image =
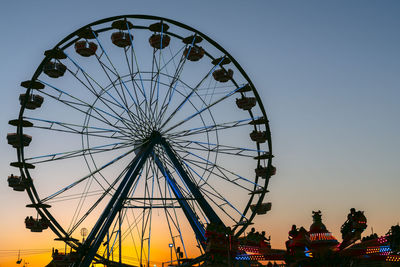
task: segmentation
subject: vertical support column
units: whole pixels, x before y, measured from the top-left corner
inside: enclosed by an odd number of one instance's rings
[[[109,243],[109,231],[107,231],[107,260],[109,263],[110,258]]]
[[[222,221],[219,217],[204,198],[199,189],[190,178],[185,171],[177,158],[167,142],[164,138],[161,138],[161,144],[164,148],[168,156],[171,160],[175,168],[184,181],[204,212],[208,218],[212,223],[224,225]]]
[[[121,218],[122,220],[121,214],[121,210],[119,210],[119,219],[118,217],[119,223],[119,265],[122,266],[122,240],[121,235],[122,237],[121,224],[122,226]]]
[[[153,158],[156,164],[165,178],[167,182],[171,188],[177,200],[192,228],[195,234],[197,239],[199,240],[205,250],[206,237],[205,239],[205,231],[203,226],[198,220],[196,215],[190,207],[179,188],[175,180],[166,167],[164,166],[155,153],[153,153]],[[171,259],[172,257],[172,249],[171,251]]]
[[[150,136],[148,144],[143,147],[133,160],[129,169],[108,204],[83,245],[83,251],[80,251],[80,256],[73,266],[86,267],[90,265],[101,243],[108,231],[110,226],[114,220],[117,212],[121,210],[123,203],[127,196],[132,186],[149,155],[153,149],[154,145],[160,141],[160,134]]]

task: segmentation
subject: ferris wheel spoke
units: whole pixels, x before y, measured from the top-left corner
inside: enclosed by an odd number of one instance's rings
[[[185,56],[183,54],[182,52],[186,47],[188,45],[184,45],[179,49],[178,49],[176,53],[173,54],[171,48],[172,47],[168,47],[168,49],[170,52],[171,56],[169,60],[167,62],[165,59],[163,54],[163,60],[164,64],[163,65],[160,69],[160,71],[161,71],[167,68],[168,65],[172,62],[175,68],[175,70],[177,70],[177,66],[175,60],[178,56],[179,55],[181,55],[181,58]],[[174,74],[175,79],[177,78],[176,74],[175,76]]]
[[[156,125],[156,119],[155,119],[158,112],[157,110],[158,108],[159,97],[160,77],[160,66],[161,62],[157,62],[157,58],[156,53],[157,49],[153,48],[153,55],[151,73],[149,103],[148,108],[149,106],[149,111],[151,118],[150,120],[153,125]],[[161,56],[161,50],[160,48],[159,53]]]
[[[227,181],[246,190],[250,192],[254,191],[253,190],[245,187],[237,183],[238,180],[245,182],[248,184],[258,188],[263,188],[263,186],[252,181],[223,167],[215,163],[208,160],[203,157],[189,151],[185,150],[183,152],[187,153],[195,157],[201,161],[186,158],[185,161],[190,162],[193,164],[201,164],[196,167],[200,167],[202,165],[210,166],[214,168],[220,172],[218,174],[214,171],[210,171],[209,168],[204,168],[203,166],[203,169],[209,172],[211,172],[217,177],[219,177],[226,181]],[[229,175],[233,176],[234,178],[232,181],[229,177]]]
[[[212,99],[212,97],[216,95],[215,93],[215,89],[217,85],[216,81],[211,79],[210,79],[207,87],[205,87],[205,92],[203,92],[204,88],[201,92],[199,89],[197,93],[196,93],[199,98],[202,99],[203,104],[202,104],[201,108],[202,108],[207,105],[207,98],[209,98],[208,105],[211,103]],[[210,86],[213,82],[214,86]],[[209,92],[212,91],[212,93]]]
[[[173,77],[173,79],[168,89],[168,93],[167,93],[162,105],[160,112],[158,123],[162,123],[161,122],[170,103],[176,88],[185,63],[186,63],[188,57],[191,49],[192,49],[195,39],[194,37],[188,52],[185,56],[182,52],[181,57],[177,67],[174,60],[173,62],[175,66],[175,73]],[[187,44],[178,51],[178,53],[184,49],[185,48],[187,48]],[[169,61],[164,65],[166,66],[169,62]],[[164,101],[168,98],[168,102]],[[176,55],[171,58],[174,59],[174,58],[177,54]],[[172,51],[171,54],[172,56]]]
[[[129,235],[132,239],[133,245],[134,245],[136,254],[138,259],[139,259],[139,257],[136,244],[135,239],[132,232],[134,228],[138,231],[137,232],[139,236],[139,228],[138,226],[140,222],[140,220],[138,221],[135,216],[133,211],[132,210],[133,224],[130,223],[128,213],[128,208],[124,208],[126,209],[123,209],[123,213],[122,220],[124,221],[126,220],[128,224],[128,228],[122,235],[122,241],[124,241]],[[135,182],[135,184],[130,195],[133,195],[136,189],[140,179],[142,175],[142,172],[140,172],[138,178]],[[115,227],[116,227],[115,223],[113,228],[112,233],[115,233]],[[112,247],[112,251],[114,248],[115,240]]]
[[[68,228],[68,232],[76,219],[77,221],[80,212],[81,212],[83,205],[88,196],[88,193],[92,184],[93,180],[96,180],[96,182],[98,182],[93,175],[93,177],[89,179],[88,179],[79,199],[79,200],[78,204],[77,204],[69,226]],[[103,186],[102,189],[104,190]]]
[[[244,87],[244,85],[235,89],[230,92],[212,103],[201,109],[195,113],[187,117],[178,123],[164,131],[166,133],[175,128],[190,120],[199,115],[203,112],[210,109],[212,107],[231,96],[239,90]],[[165,122],[164,125],[166,124]],[[193,90],[192,92],[194,92]]]
[[[129,228],[123,232],[119,228],[119,219],[115,221],[113,226],[112,233],[115,233],[115,238],[114,236],[113,238],[114,234],[112,234],[111,239],[114,239],[113,244],[111,248],[112,251],[115,251],[121,247],[117,241],[117,237],[118,239],[120,235],[121,237],[121,241],[122,245],[123,243],[129,236],[130,234],[132,237],[132,231],[134,230]],[[129,226],[128,214],[127,209],[123,209],[125,210],[121,210],[121,223],[124,223],[126,220],[128,223]],[[134,246],[136,246],[134,240]],[[123,256],[123,260],[125,257],[127,256]],[[137,254],[137,250],[135,247],[136,252]]]
[[[133,54],[131,51],[131,61],[132,63],[129,63],[128,55],[127,53],[127,49],[124,49],[124,53],[126,62],[128,66],[130,79],[133,90],[135,97],[133,96],[125,83],[123,83],[123,85],[130,97],[134,104],[136,112],[143,115],[144,117],[148,118],[145,111],[141,108],[141,104],[138,102],[139,100],[138,94],[136,88],[138,88],[138,89],[143,96],[145,96],[145,95],[141,89],[140,91],[140,86],[135,83],[134,78],[137,74],[138,75],[142,84],[143,89],[144,91],[144,87],[139,68],[137,73],[133,72]],[[132,45],[131,45],[133,52],[133,40],[131,40]],[[122,83],[122,77],[120,80],[121,80]]]
[[[247,221],[248,219],[239,210],[224,197],[221,194],[214,190],[211,191],[204,188],[201,189],[205,196],[212,202],[229,218],[236,224],[241,220],[245,219]],[[240,217],[240,219],[235,219],[233,215],[223,207],[227,205],[228,206],[237,213]],[[223,202],[219,203],[215,200],[216,198]],[[213,189],[212,187],[209,188]]]
[[[186,258],[187,256],[187,254],[186,247],[182,233],[181,228],[179,224],[178,216],[176,210],[176,209],[173,204],[173,210],[174,216],[176,223],[174,223],[175,226],[179,234],[180,240],[182,244],[184,250],[185,256]],[[172,198],[171,188],[170,187],[166,187],[168,188],[169,196]],[[173,219],[172,215],[170,215],[172,220],[174,220]],[[173,236],[172,239],[173,240],[174,240]]]
[[[124,53],[126,62],[128,66],[129,71],[129,75],[130,79],[129,79],[131,83],[134,95],[134,97],[131,93],[130,90],[126,90],[128,93],[131,99],[135,105],[135,108],[137,113],[142,113],[142,115],[144,111],[142,109],[138,101],[139,101],[139,98],[138,93],[136,88],[138,88],[138,89],[143,96],[143,93],[139,85],[137,85],[134,81],[135,76],[138,75],[140,78],[141,80],[141,75],[139,71],[135,73],[133,71],[133,64],[129,63],[129,61],[127,51],[128,50],[124,49]],[[125,83],[124,82],[124,87],[127,88],[128,88]]]
[[[173,164],[173,163],[166,159],[164,163],[173,170],[174,170],[175,175],[178,177],[183,185],[177,184],[176,185],[179,191],[183,193],[181,194],[186,197],[190,195],[190,190],[187,185],[183,180],[182,178],[177,172]],[[192,175],[189,173],[188,173],[188,174]]]
[[[71,74],[86,88],[99,100],[115,115],[111,117],[117,118],[114,116],[120,117],[116,119],[129,128],[130,127],[126,122],[130,123],[139,128],[140,119],[136,116],[133,115],[129,108],[127,103],[121,104],[109,91],[109,89],[104,88],[93,78],[81,67],[71,58],[69,58],[75,65],[85,78],[88,84],[87,84],[73,72],[68,69]],[[110,105],[117,107],[125,111],[119,115]],[[116,88],[115,83],[110,77],[110,82],[117,92],[123,102],[123,99]],[[97,92],[92,83],[93,82],[102,90],[99,92]],[[130,119],[128,120],[120,116],[125,113],[127,113]],[[102,91],[112,99],[112,100],[106,98],[101,95],[103,95]],[[123,81],[117,75],[117,80],[119,79],[122,85],[126,87]],[[108,112],[104,111],[108,115],[112,115]]]
[[[120,76],[116,68],[112,62],[107,52],[104,48],[104,47],[97,36],[94,31],[92,31],[93,35],[95,38],[102,51],[102,52],[106,57],[111,66],[114,71],[115,72],[113,72],[115,76],[120,77]],[[109,67],[110,71],[113,71],[110,69]]]
[[[59,96],[55,96],[46,92],[42,91],[42,93],[65,105],[86,115],[90,115],[90,117],[95,119],[105,124],[116,128],[122,131],[125,129],[130,131],[133,129],[124,123],[124,127],[116,124],[121,123],[121,116],[118,117],[111,114],[98,107],[89,104],[67,93],[56,87],[45,82],[40,80],[40,81],[53,89],[59,93]],[[98,117],[90,113],[86,110],[81,109],[80,107],[85,107],[89,110],[94,110],[99,117]],[[116,120],[116,123],[111,123],[105,116],[105,115],[110,117]],[[69,100],[60,98],[64,95],[73,99],[74,101]]]
[[[161,115],[162,111],[165,106],[165,102],[168,97],[171,93],[171,89],[174,88],[173,86],[177,81],[179,79],[180,71],[183,68],[184,60],[181,66],[179,63],[179,67],[178,69],[175,63],[175,58],[179,53],[181,56],[180,64],[184,54],[180,52],[186,47],[186,45],[182,46],[174,56],[169,45],[168,48],[171,54],[171,58],[166,62],[164,57],[162,43],[162,39],[164,35],[162,26],[161,37],[161,49],[154,49],[153,53],[152,80],[157,76],[157,82],[154,83],[154,87],[153,94],[157,85],[157,97],[155,102],[154,113],[153,117],[158,125],[158,119]],[[159,99],[160,75],[161,70],[165,69],[168,76],[169,76],[168,72],[167,67],[170,62],[173,62],[175,66],[175,74],[172,79],[163,100],[159,112],[158,110],[158,106],[160,102]],[[154,64],[157,70],[157,73],[154,73]],[[157,62],[156,51],[158,51],[158,60]],[[165,62],[162,66],[162,59]]]
[[[207,168],[202,167],[206,171],[211,173],[217,177],[218,177],[226,181],[247,191],[250,193],[254,191],[254,189],[262,189],[265,187],[264,186],[233,172],[226,169],[216,164],[212,165],[212,167],[216,167],[211,171]],[[187,159],[189,160],[186,160],[194,164],[197,163],[199,168],[202,168],[201,164],[205,164],[204,162]],[[253,187],[249,188],[238,183],[238,181],[242,181],[249,185],[247,186],[251,186]],[[233,176],[233,179],[229,177],[229,176]],[[218,173],[213,170],[218,170]]]
[[[83,133],[85,129],[91,130],[93,131],[88,133],[117,133],[121,134],[121,137],[126,136],[129,132],[119,130],[100,127],[97,127],[85,125],[76,124],[64,122],[37,118],[31,117],[22,117],[25,119],[32,120],[45,124],[49,124],[51,125],[46,127],[44,126],[39,126],[46,129],[50,129],[54,125],[59,125],[71,131],[75,132],[79,132]]]
[[[146,258],[146,254],[144,250],[144,241],[150,237],[144,238],[145,235],[146,237],[146,231],[148,226],[150,213],[151,213],[151,199],[147,205],[146,199],[149,199],[149,193],[150,195],[147,181],[148,183],[149,176],[148,178],[149,173],[149,169],[150,167],[148,161],[146,161],[144,168],[145,173],[143,178],[145,183],[144,186],[144,191],[143,206],[141,218],[141,223],[142,221],[140,232],[141,239],[140,248],[140,261],[141,263],[142,259],[143,254]]]
[[[132,95],[129,89],[118,73],[113,73],[108,66],[100,60],[100,57],[96,56],[97,59],[104,72],[115,91],[119,97],[119,98],[123,103],[123,108],[124,110],[130,118],[132,122],[134,122],[137,124],[143,124],[143,121],[136,115],[132,112],[130,110],[130,106],[125,95],[125,91],[127,92],[134,105],[137,112],[139,115],[139,113],[144,114],[134,97]],[[117,76],[117,80],[119,80],[120,85],[121,89],[120,93],[117,88],[116,81],[113,81],[110,76],[106,69],[107,69]],[[107,90],[106,93],[116,101],[118,102]],[[122,106],[121,103],[120,106]]]
[[[137,58],[134,47],[134,40],[132,37],[131,30],[128,23],[126,23],[128,32],[130,38],[131,46],[130,44],[131,58],[131,65],[133,70],[133,59],[134,59],[137,70],[141,84],[142,90],[140,90],[147,104],[147,99],[145,91],[145,88],[142,77],[141,76],[141,71],[138,63]],[[139,86],[138,88],[140,88]]]
[[[111,249],[110,247],[111,253],[111,255],[114,255],[114,253],[119,247],[118,240],[121,234],[121,232],[119,228],[119,219],[116,219],[114,222],[112,227],[110,226],[110,230],[112,228],[111,233],[111,236],[107,239],[109,240],[107,241],[112,243]]]
[[[126,219],[128,226],[128,228],[126,232],[125,233],[130,236],[132,241],[135,252],[137,259],[139,259],[139,256],[136,243],[133,233],[131,233],[135,230],[133,228],[137,229],[138,228],[136,224],[135,223],[136,228],[131,224],[129,220],[129,216],[127,216]],[[135,222],[135,219],[136,221],[134,214],[132,216]],[[127,212],[128,214],[128,211]]]
[[[151,195],[149,195],[150,200],[149,220],[148,239],[148,249],[147,258],[149,261],[150,257],[151,237],[152,225],[153,210],[154,196],[155,177],[157,177],[157,182],[158,180],[158,168],[155,167],[154,164],[149,163],[150,167],[151,171],[152,169],[151,186]]]
[[[179,235],[181,243],[182,243],[185,254],[186,256],[186,250],[184,242],[182,235],[181,229],[176,211],[176,209],[179,207],[175,207],[175,205],[173,201],[171,201],[170,207],[171,205],[174,216],[169,212],[169,208],[167,208],[167,203],[165,199],[164,199],[163,198],[162,203],[164,207],[164,211],[168,226],[172,243],[173,243],[174,247],[176,247],[174,236],[173,232],[172,234],[171,224],[170,220],[171,220],[173,225],[177,231]],[[163,191],[160,184],[160,179],[157,179],[157,183],[159,191],[160,196],[162,196],[163,195]],[[173,199],[172,193],[171,192],[171,188],[165,184],[166,186],[166,190],[168,187],[169,199]],[[167,197],[166,192],[165,193],[165,198]],[[174,219],[175,216],[175,221]]]
[[[196,93],[198,89],[203,83],[210,75],[221,63],[224,60],[222,59],[217,63],[219,64],[214,65],[205,75],[205,76],[201,78],[201,79],[198,83],[192,90],[178,106],[169,116],[164,122],[161,126],[160,128],[162,128],[166,125],[168,124],[168,123],[175,115],[184,105],[191,97],[194,93]],[[237,90],[240,89],[239,87]]]
[[[187,168],[189,170],[188,173],[190,173],[193,179],[194,179],[193,175],[196,175],[200,180],[204,182],[203,186],[198,188],[204,193],[202,195],[204,196],[216,206],[224,213],[233,221],[236,223],[238,222],[228,213],[226,211],[222,206],[224,205],[228,205],[237,212],[242,216],[240,217],[244,217],[230,202],[219,193],[203,179],[203,177],[199,174],[188,164],[181,157],[181,160]],[[203,213],[203,209],[199,206],[197,202],[194,203],[198,206],[197,207],[196,209],[193,205],[191,210],[198,210]],[[204,188],[204,184],[208,185],[214,192],[215,193],[213,193],[209,191]],[[214,199],[210,196],[214,196],[220,200],[224,201],[224,203],[219,203]],[[203,215],[206,221],[205,214],[201,214]]]
[[[161,35],[160,49],[153,48],[152,59],[151,77],[150,90],[150,98],[149,103],[150,113],[153,118],[154,118],[154,112],[156,112],[159,94],[159,88],[160,70],[162,49],[164,33],[163,32],[163,24],[161,27],[161,31],[160,35]],[[156,89],[157,86],[157,96],[154,104],[155,104],[154,110],[152,109],[153,103],[153,99]],[[157,63],[157,59],[156,52],[158,51],[159,59]],[[154,70],[156,69],[157,71]]]
[[[160,128],[162,128],[166,125],[168,124],[168,123],[175,115],[185,104],[197,90],[202,84],[210,75],[215,69],[218,65],[214,65],[211,70],[208,71],[205,75],[200,81],[191,91],[185,98],[183,101],[182,100],[176,109],[175,109],[163,123]]]
[[[142,110],[140,106],[132,95],[129,89],[116,68],[112,62],[106,51],[98,38],[96,37],[97,42],[102,50],[102,52],[106,57],[112,68],[108,67],[107,64],[101,61],[101,57],[96,55],[98,61],[104,72],[123,102],[125,98],[125,107],[128,108],[128,105],[125,97],[121,97],[120,93],[119,93],[115,84],[108,73],[106,69],[108,69],[120,82],[122,93],[124,93],[124,89],[128,94],[133,102],[135,106],[136,111],[146,117],[147,117],[146,113]],[[135,120],[140,120],[140,118],[138,117],[128,109],[126,111],[130,117]],[[130,65],[126,58],[131,78],[133,78],[133,71],[130,67]],[[132,82],[134,91],[136,95],[136,99],[138,99],[137,96],[136,88]],[[140,70],[138,69],[139,76],[141,80]],[[131,46],[133,50],[133,40],[131,40],[132,45]],[[124,48],[124,53],[127,58],[126,51]],[[144,90],[143,82],[142,84],[143,90]],[[145,99],[146,99],[145,93],[144,95]]]
[[[98,137],[111,139],[115,139],[125,141],[132,140],[126,135],[128,134],[118,130],[82,125],[68,123],[57,121],[48,120],[30,117],[23,117],[27,119],[41,123],[38,125],[34,124],[32,127],[34,128],[47,130],[50,131],[56,131],[60,132],[76,134],[80,135],[84,134],[88,136]],[[115,135],[119,133],[121,135]]]
[[[127,166],[115,180],[111,183],[107,189],[103,190],[101,195],[96,201],[84,214],[79,220],[77,219],[70,227],[69,231],[69,235],[73,235],[72,234],[83,222],[93,211],[106,196],[110,194],[111,190],[116,187],[115,186],[122,178],[129,168],[129,166]]]
[[[150,95],[149,106],[149,110],[151,118],[152,123],[155,123],[155,118],[157,114],[158,105],[159,99],[160,74],[161,64],[161,60],[162,52],[165,47],[163,47],[163,39],[166,38],[164,32],[164,24],[161,24],[160,41],[160,47],[158,48],[157,49],[154,45],[153,47],[152,59],[151,70]],[[158,62],[157,59],[157,50],[158,52]],[[153,100],[154,98],[155,97],[155,100]],[[153,107],[154,104],[154,109]]]
[[[86,80],[88,84],[85,83],[82,79],[78,77],[76,73],[68,69],[68,70],[80,83],[109,109],[113,113],[118,117],[120,117],[119,119],[125,126],[129,128],[129,126],[125,123],[126,121],[131,123],[137,125],[137,122],[129,120],[126,118],[122,118],[110,105],[110,104],[123,110],[129,115],[131,113],[128,108],[128,107],[122,104],[105,88],[85,71],[77,62],[67,55],[68,59],[75,65],[82,74]],[[97,92],[95,88],[92,83],[92,82],[96,84],[96,86],[100,88],[101,92]],[[109,96],[113,101],[102,96],[102,92]],[[117,78],[123,83],[123,82],[120,78],[119,74],[117,74]],[[114,81],[110,80],[112,84],[114,88]]]
[[[199,201],[188,201],[187,205],[188,204],[192,212],[194,212],[195,216],[200,223],[201,220],[206,223],[210,223],[210,220],[206,213],[206,210],[203,209],[200,204]],[[184,186],[184,187],[177,185],[180,190],[185,193],[183,198],[192,199],[198,199],[193,194],[186,182],[182,177],[176,170],[175,172],[176,174],[179,179]],[[194,176],[191,170],[187,168],[186,164],[185,164],[181,166],[185,169],[186,169],[186,173],[190,178],[194,184],[197,184]],[[165,162],[173,169],[176,167],[168,160]],[[181,162],[183,162],[183,158],[179,155],[177,155]],[[201,217],[202,219],[199,218]]]
[[[166,187],[168,187],[169,193],[171,200],[174,198],[172,198],[171,189],[174,193],[174,196],[178,202],[183,211],[195,234],[198,239],[204,241],[204,229],[203,225],[200,221],[198,216],[195,211],[194,205],[198,206],[197,210],[203,211],[202,210],[199,205],[200,199],[199,195],[196,193],[196,198],[193,196],[189,197],[189,194],[183,194],[184,190],[180,190],[180,186],[177,182],[178,179],[174,178],[172,174],[168,170],[168,164],[173,164],[163,160],[161,162],[158,155],[154,155],[154,160],[165,178],[166,183]],[[176,175],[180,178],[181,182],[186,186],[187,180],[181,177],[177,170]],[[176,224],[172,218],[176,228],[180,232],[179,220],[176,217]],[[191,205],[189,199],[196,199]],[[172,206],[176,216],[175,208],[173,203],[171,203]],[[176,166],[171,166],[173,170]]]
[[[188,169],[196,175],[203,182],[203,186],[200,187],[200,190],[207,193],[208,194],[202,194],[204,195],[211,201],[216,205],[230,218],[236,223],[239,223],[231,215],[222,208],[223,205],[227,205],[237,212],[241,217],[241,218],[245,218],[246,217],[220,193],[204,179],[203,178],[198,172],[187,163],[185,161],[181,161],[188,167]],[[210,195],[211,195],[223,201],[225,203],[219,204],[217,203]],[[207,185],[212,191],[212,192],[206,189],[205,185]]]
[[[133,105],[132,105],[129,107],[127,112],[129,112],[130,116],[133,116],[133,112],[130,111],[130,109],[134,104],[135,108],[135,110],[139,114],[133,117],[136,118],[137,122],[141,128],[148,128],[151,126],[147,125],[146,121],[148,121],[148,116],[145,111],[142,110],[141,106],[137,101],[133,101]],[[123,82],[121,78],[122,87],[126,89],[124,90],[127,91],[131,99],[134,100],[134,98],[130,92],[130,91],[124,81]],[[121,93],[125,94],[123,89]]]
[[[180,131],[176,132],[168,133],[165,135],[169,138],[184,137],[192,135],[201,134],[202,134],[213,131],[218,131],[228,129],[230,129],[243,126],[248,126],[249,122],[253,120],[253,118],[247,118],[249,119],[236,120],[234,121],[215,124],[208,125]]]
[[[133,218],[133,222],[131,223],[129,223],[129,227],[127,231],[131,236],[133,242],[135,243],[135,239],[133,234],[132,233],[133,231],[137,231],[136,232],[135,234],[139,237],[137,238],[142,239],[142,237],[140,233],[140,225],[142,222],[142,216],[136,216],[133,210],[135,209],[129,209],[132,211],[131,214]],[[135,250],[137,251],[137,247],[141,247],[135,245]],[[137,256],[138,258],[140,257],[138,252],[137,252]],[[130,217],[127,217],[127,221],[128,219]]]
[[[147,104],[147,98],[145,90],[145,88],[141,74],[141,70],[140,70],[135,51],[134,46],[134,41],[132,37],[131,30],[128,22],[126,22],[126,28],[127,26],[128,33],[130,40],[131,45],[128,47],[130,47],[131,55],[131,64],[128,63],[128,67],[131,66],[131,68],[129,68],[129,70],[131,77],[132,86],[134,90],[136,97],[136,99],[139,99],[137,93],[136,88],[138,88],[144,98],[145,105]],[[137,71],[141,85],[141,90],[139,85],[135,86],[136,82],[134,80],[133,73],[134,73],[133,69],[133,65],[134,65],[133,61],[135,61],[135,63]],[[141,104],[142,103],[138,103],[137,110],[138,111],[139,109],[141,114],[144,111],[140,108]],[[127,62],[128,62],[127,55],[127,50],[123,49],[126,57]],[[147,107],[145,106],[144,117],[148,118],[146,114],[146,109]]]
[[[108,231],[110,227],[128,194],[131,190],[132,185],[147,159],[150,152],[155,144],[154,142],[150,142],[146,144],[129,164],[129,169],[123,179],[120,183],[116,191],[109,202],[89,234],[87,240],[86,238],[85,244],[90,244],[90,248],[87,254],[83,260],[83,263],[85,266],[91,263],[101,243]]]
[[[183,54],[182,55],[178,64],[175,68],[175,72],[173,76],[172,80],[169,86],[166,94],[160,109],[160,113],[158,117],[157,123],[160,124],[164,117],[166,113],[167,109],[173,98],[173,96],[176,90],[176,88],[179,82],[180,76],[182,72],[184,65],[186,61],[186,56],[185,58]]]
[[[74,193],[76,194],[72,194],[64,196],[60,196],[56,197],[50,201],[46,202],[49,204],[61,202],[64,202],[81,198],[82,193]],[[89,191],[87,192],[88,196],[100,196],[105,191],[103,190],[95,190],[93,191]]]
[[[149,113],[151,124],[154,124],[154,114],[156,111],[154,106],[154,110],[153,109],[153,101],[155,105],[158,100],[159,88],[159,70],[158,65],[156,59],[156,48],[153,48],[151,70],[150,86],[149,99],[147,106],[149,110]],[[156,100],[152,101],[156,92],[155,93],[157,87],[157,96]],[[156,67],[157,71],[154,71]]]
[[[129,147],[132,147],[133,143],[132,141],[128,142],[122,142],[109,144],[105,145],[95,146],[88,148],[81,149],[68,151],[42,155],[28,158],[24,159],[32,164],[37,164],[47,162],[72,158],[81,157],[90,153],[94,154],[112,151]]]
[[[268,151],[264,150],[251,149],[247,148],[231,146],[219,144],[205,142],[201,142],[192,140],[186,140],[176,139],[172,142],[179,146],[182,150],[186,149],[190,149],[208,152],[212,152],[236,156],[240,156],[252,158],[262,153],[268,153]]]
[[[157,124],[160,124],[167,109],[172,99],[177,86],[179,83],[179,79],[183,69],[184,65],[186,62],[187,57],[182,52],[183,49],[187,47],[187,45],[183,45],[181,49],[179,49],[177,53],[173,55],[170,47],[168,47],[171,55],[171,59],[169,61],[165,62],[166,61],[163,56],[164,66],[160,69],[162,69],[166,68],[166,72],[167,74],[170,79],[169,85],[166,93],[164,97],[158,113],[157,112],[156,120]],[[167,68],[166,67],[170,62],[172,62],[174,66],[174,74],[175,75],[171,76],[170,75]],[[182,54],[179,61],[177,66],[175,60],[175,56],[176,58],[178,54]]]
[[[74,64],[77,69],[76,73],[67,67],[68,72],[78,80],[80,84],[95,96],[95,97],[119,107],[120,108],[126,110],[126,107],[123,105],[109,93],[107,88],[104,87],[73,59],[67,55],[67,58]],[[111,79],[108,74],[103,68],[104,71],[109,79],[110,80],[111,86],[115,87],[115,83],[118,79],[120,77],[116,75],[116,80]],[[114,100],[114,102],[101,96],[101,92],[104,92]],[[87,83],[84,82],[82,78],[78,77],[78,72],[82,73],[82,74],[85,79]],[[104,64],[98,59],[100,66],[104,67]],[[100,92],[98,92],[93,84],[94,83],[100,90]],[[98,58],[97,55],[96,58]]]
[[[73,188],[82,182],[91,177],[95,174],[100,172],[101,171],[117,162],[133,152],[138,148],[135,148],[119,156],[112,159],[112,160],[105,164],[88,174],[74,182],[67,186],[59,190],[51,195],[40,200],[41,204],[48,201]]]
[[[168,89],[168,91],[163,101],[162,108],[161,106],[159,118],[157,121],[160,124],[170,103],[174,93],[177,85],[184,66],[186,62],[190,52],[194,44],[195,38],[197,34],[195,34],[191,44],[188,52],[185,56],[182,52],[181,57],[178,66],[175,65],[175,61],[173,60],[179,52],[188,47],[188,45],[185,45],[173,56],[171,58],[164,66],[162,69],[167,66],[168,63],[172,60],[175,66],[175,73],[173,77],[173,79]],[[168,101],[166,104],[165,100],[166,100],[168,96]],[[202,82],[200,82],[199,87],[201,83]],[[171,54],[172,56],[172,51]],[[220,64],[219,62],[218,65]]]
[[[95,54],[95,56],[99,64],[103,70],[110,82],[113,83],[117,80],[118,80],[119,76],[118,72],[117,71],[105,52],[106,51],[101,51],[103,52],[99,54]],[[105,55],[108,61],[111,62],[111,67],[106,64],[106,63],[102,61],[103,55]],[[115,81],[112,81],[112,80],[109,73],[107,72],[110,72],[114,77],[115,75],[116,79]]]
[[[181,182],[182,185],[183,183],[183,187],[179,184],[175,182],[176,183],[169,182],[168,185],[169,185],[168,189],[177,189],[177,192],[179,192],[182,198],[189,198],[187,199],[193,198],[190,189],[187,184],[182,177],[178,172],[173,164],[168,157],[164,152],[160,153],[156,154],[161,158],[161,162],[165,164],[164,170],[168,175],[166,176],[174,177],[175,180],[178,181],[177,176]],[[191,176],[192,181],[194,182],[194,178],[191,173],[187,171],[186,174],[190,176]],[[192,210],[194,210],[194,206],[190,204],[190,202],[186,203],[190,206]],[[169,172],[169,169],[175,170],[173,172]],[[204,214],[204,220],[207,221],[207,220]],[[185,165],[181,167],[185,168]]]

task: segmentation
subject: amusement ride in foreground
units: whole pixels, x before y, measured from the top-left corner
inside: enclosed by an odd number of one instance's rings
[[[254,85],[238,62],[220,45],[198,30],[173,20],[159,17],[142,15],[126,15],[99,20],[76,30],[44,53],[44,58],[30,79],[20,83],[25,90],[19,97],[21,107],[17,118],[9,122],[17,130],[7,135],[7,141],[17,150],[17,161],[9,164],[19,170],[21,175],[8,177],[9,186],[16,191],[25,191],[32,202],[26,206],[34,210],[25,219],[26,228],[33,232],[51,229],[60,241],[70,247],[69,253],[54,251],[51,266],[88,266],[93,263],[109,266],[150,266],[158,258],[157,249],[168,244],[171,251],[170,264],[185,266],[227,266],[256,265],[259,260],[278,260],[296,264],[303,262],[307,264],[321,255],[330,254],[360,258],[364,248],[349,250],[365,228],[365,216],[354,224],[354,217],[348,218],[352,223],[343,227],[344,241],[338,244],[322,223],[320,212],[314,213],[314,223],[310,231],[293,227],[287,251],[271,249],[266,233],[257,234],[253,228],[247,236],[245,231],[257,215],[266,214],[271,208],[271,202],[264,202],[269,181],[276,171],[272,163],[273,159],[270,129],[265,109]],[[394,234],[378,242],[391,247],[389,255],[399,247]],[[90,229],[86,239],[78,240],[81,226]],[[366,254],[379,259],[380,251],[371,253]],[[376,245],[373,240],[368,240],[371,246]]]

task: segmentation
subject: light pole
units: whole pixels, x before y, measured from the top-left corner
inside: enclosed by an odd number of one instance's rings
[[[172,266],[172,249],[173,245],[174,244],[170,243],[169,242],[170,254],[171,259],[170,260]]]

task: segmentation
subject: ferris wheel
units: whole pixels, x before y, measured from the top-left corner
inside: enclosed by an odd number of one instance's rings
[[[103,19],[89,24],[68,35],[53,48],[44,52],[44,58],[30,79],[20,84],[26,90],[19,98],[21,106],[18,118],[10,121],[17,131],[7,135],[8,142],[17,150],[17,160],[10,165],[19,169],[20,176],[11,175],[8,179],[9,185],[16,191],[25,191],[32,202],[26,206],[36,210],[25,219],[26,227],[37,233],[50,228],[58,238],[80,253],[76,263],[86,267],[94,260],[109,259],[114,252],[121,261],[147,265],[157,258],[157,248],[168,243],[175,253],[187,258],[204,254],[206,241],[205,231],[207,224],[218,224],[230,227],[236,236],[241,235],[256,215],[267,213],[272,203],[264,202],[270,177],[275,174],[272,158],[271,134],[265,109],[254,85],[237,61],[215,41],[197,30],[174,20],[146,15],[128,15]],[[89,233],[84,241],[79,241],[80,227],[86,227]]]

